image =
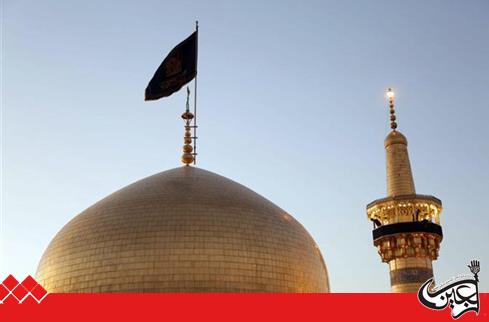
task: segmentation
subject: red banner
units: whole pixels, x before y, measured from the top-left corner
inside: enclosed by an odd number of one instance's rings
[[[27,298],[20,304],[12,302],[0,304],[0,321],[97,321],[101,320],[112,321],[141,321],[146,320],[169,321],[341,321],[414,321],[453,321],[449,308],[441,311],[433,311],[421,305],[415,294],[363,294],[359,293],[303,294],[116,294],[49,294],[39,303],[32,298]],[[489,298],[488,293],[481,293],[480,298],[480,313],[469,312],[460,317],[457,321],[488,321]]]

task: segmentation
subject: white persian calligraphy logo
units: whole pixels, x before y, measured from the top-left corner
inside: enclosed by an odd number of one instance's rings
[[[478,285],[479,280],[477,275],[480,271],[480,262],[474,259],[468,266],[473,275],[474,276],[463,276],[456,278],[450,280],[437,287],[433,287],[433,278],[430,279],[422,285],[418,292],[418,300],[425,306],[434,310],[442,310],[449,306],[450,306],[453,319],[457,319],[465,313],[473,310],[478,315],[480,309]]]

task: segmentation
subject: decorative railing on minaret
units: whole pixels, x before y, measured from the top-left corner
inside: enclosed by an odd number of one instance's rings
[[[386,153],[387,197],[376,200],[367,205],[367,216],[373,223],[373,240],[382,261],[389,264],[391,285],[392,292],[416,292],[425,281],[433,276],[432,261],[437,259],[440,245],[443,235],[439,220],[439,216],[442,210],[442,204],[440,200],[432,196],[416,194],[414,182],[408,154],[406,137],[398,131],[394,107],[394,91],[389,88],[386,93],[389,100],[391,130],[384,142]]]

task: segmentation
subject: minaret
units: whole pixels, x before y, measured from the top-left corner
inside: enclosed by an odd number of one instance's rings
[[[416,194],[414,182],[408,154],[406,137],[398,131],[394,107],[394,92],[389,87],[387,94],[390,109],[391,131],[387,136],[384,142],[386,151],[387,197],[376,200],[367,205],[367,216],[373,223],[373,242],[377,249],[382,261],[389,264],[391,287],[392,292],[416,292],[424,282],[433,276],[432,261],[437,259],[440,243],[443,237],[439,219],[442,208],[442,202],[433,196]]]

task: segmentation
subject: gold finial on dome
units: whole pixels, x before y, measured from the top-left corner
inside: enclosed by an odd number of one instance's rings
[[[390,119],[391,123],[390,126],[393,131],[395,131],[397,127],[395,112],[394,107],[394,97],[395,95],[393,90],[391,89],[393,88],[388,88],[386,92],[386,95],[389,101],[390,115]]]
[[[186,110],[181,116],[185,121],[185,130],[184,139],[183,154],[181,160],[187,167],[194,161],[193,148],[191,144],[192,142],[191,125],[191,121],[195,116],[190,112],[189,107],[189,101],[190,91],[187,85],[187,93]]]

